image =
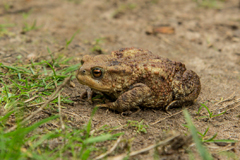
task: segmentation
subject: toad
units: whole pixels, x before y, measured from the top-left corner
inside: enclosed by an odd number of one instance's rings
[[[117,51],[113,51],[110,55],[99,55],[95,56],[85,55],[81,61],[82,66],[78,69],[76,77],[81,84],[89,86],[92,89],[89,89],[80,96],[82,97],[87,94],[89,101],[91,101],[93,91],[100,92],[109,97],[112,101],[105,104],[99,104],[98,107],[103,107],[122,112],[129,111],[133,109],[139,109],[139,106],[152,108],[161,107],[166,110],[173,107],[191,104],[198,96],[201,89],[200,78],[195,72],[186,69],[185,65],[180,62],[172,61],[166,58],[155,55],[151,51],[135,48],[124,48]]]

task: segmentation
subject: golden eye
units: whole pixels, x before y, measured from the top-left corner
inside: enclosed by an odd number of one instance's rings
[[[92,68],[92,73],[93,77],[97,78],[101,78],[103,74],[103,72],[101,68],[94,68],[93,70]]]

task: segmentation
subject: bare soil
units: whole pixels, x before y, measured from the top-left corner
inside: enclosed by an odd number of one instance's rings
[[[14,65],[21,61],[28,64],[30,59],[37,61],[50,58],[47,47],[57,56],[74,57],[70,63],[77,64],[85,54],[95,55],[100,54],[108,54],[112,51],[127,47],[137,47],[150,50],[155,54],[177,61],[183,62],[187,68],[196,72],[201,78],[202,89],[198,99],[193,105],[187,107],[199,132],[203,133],[209,125],[210,128],[206,136],[210,138],[218,132],[216,139],[227,139],[240,140],[240,134],[240,9],[238,0],[226,0],[219,3],[220,9],[201,7],[194,0],[171,0],[167,1],[161,0],[123,0],[119,1],[109,0],[81,0],[50,0],[46,1],[28,0],[9,1],[3,0],[0,4],[0,24],[15,24],[7,28],[8,32],[0,37],[0,62],[10,65]],[[137,113],[127,116],[100,108],[93,118],[92,128],[96,130],[105,125],[112,127],[126,125],[128,120],[137,121],[142,121],[149,126],[146,133],[137,133],[134,127],[121,127],[117,130],[126,134],[122,137],[128,140],[134,138],[128,144],[132,151],[141,149],[166,138],[174,131],[189,135],[188,129],[184,127],[185,121],[182,112],[183,108],[175,108],[170,110],[170,115],[160,109],[144,109]],[[72,121],[68,123],[76,128],[80,127],[88,121],[94,106],[84,102],[77,102],[71,106],[67,106],[62,112]],[[208,148],[216,159],[222,159],[226,158],[218,152],[228,150],[233,152],[240,157],[240,143],[224,144],[208,143]],[[174,149],[168,149],[155,151],[164,159],[189,159],[188,151],[180,148]],[[200,115],[196,115],[201,103],[205,103],[215,115],[226,110],[223,115],[210,119],[197,119],[201,116],[208,115],[206,109],[201,110]],[[75,88],[68,86],[63,93],[73,97],[78,95],[86,88],[74,80]],[[168,26],[175,29],[171,33],[147,33],[151,27]],[[154,150],[133,157],[132,159],[153,159]],[[32,25],[35,20],[38,27],[40,28],[23,33],[24,22]],[[110,155],[112,156],[127,152],[126,146],[122,145]],[[62,49],[66,43],[79,29],[79,31],[67,49]],[[114,144],[103,143],[109,149]],[[24,18],[24,13],[29,13],[29,17]],[[6,10],[6,3],[10,4]],[[96,46],[101,49],[94,49]]]

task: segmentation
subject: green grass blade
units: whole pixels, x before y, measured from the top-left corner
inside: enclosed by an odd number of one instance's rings
[[[17,68],[21,70],[22,70],[23,73],[26,73],[31,74],[31,70],[30,72],[29,69],[25,67],[22,67],[18,66]]]
[[[2,81],[3,86],[4,84],[4,89],[6,93],[7,99],[9,98],[9,91],[7,85]]]
[[[61,74],[63,75],[67,75],[66,74],[77,70],[81,64],[79,63],[80,64],[73,65],[63,70],[61,70]]]
[[[106,141],[119,136],[124,134],[122,133],[118,133],[114,134],[113,135],[111,134],[106,134],[94,137],[91,137],[85,140],[84,143],[85,144],[90,144],[100,142]]]
[[[201,107],[199,107],[197,114],[200,114],[200,112],[203,107],[202,105]]]
[[[225,111],[223,112],[222,112],[218,114],[212,116],[212,118],[215,117],[219,116],[227,112]]]
[[[217,134],[218,133],[215,133],[212,137],[206,140],[204,140],[204,142],[209,141],[215,140],[213,139],[216,138]]]
[[[47,71],[45,66],[43,66],[44,75],[48,75]]]
[[[203,135],[204,137],[206,135],[209,129],[209,126],[208,126]]]
[[[94,137],[91,137],[85,140],[84,142],[85,144],[89,144],[93,143],[102,142],[110,139],[114,136],[110,134],[105,134],[107,135],[102,135]]]
[[[42,120],[28,127],[23,128],[25,127],[20,126],[15,130],[11,132],[7,133],[1,132],[1,129],[0,132],[0,159],[19,159],[19,157],[23,157],[24,156],[22,150],[20,150],[24,147],[22,147],[26,142],[26,135],[41,125],[45,123],[58,117],[59,116],[54,116]],[[3,148],[4,147],[6,148]]]
[[[27,68],[23,67],[19,67],[9,66],[3,65],[0,67],[5,67],[6,68],[17,72],[18,73],[27,73],[31,74],[31,70],[30,72]]]
[[[21,77],[21,73],[18,73],[18,77],[20,81],[22,78]]]
[[[217,139],[219,140],[215,140],[209,141],[207,140],[203,142],[219,142],[230,143],[234,143],[239,141],[227,139]]]
[[[70,39],[71,40],[66,40],[66,43],[65,48],[67,49],[69,45],[77,34],[81,31],[79,30],[77,30]]]
[[[90,119],[88,122],[87,127],[86,125],[87,137],[88,137],[90,133],[91,129],[91,126],[92,118],[96,112],[98,108],[99,107],[95,107],[92,112]]]
[[[51,53],[51,49],[50,51],[49,47],[47,47],[47,50],[50,55]]]
[[[35,73],[33,69],[32,68],[31,66],[30,69],[30,70],[33,75],[35,75]]]
[[[92,150],[88,149],[84,151],[81,157],[81,160],[87,160],[89,158],[91,151]]]
[[[46,140],[59,137],[61,135],[59,134],[53,133],[49,133],[45,135],[44,135],[36,142],[32,145],[32,147],[33,149],[37,147],[41,144]]]
[[[205,107],[211,117],[212,114],[211,111],[209,109],[205,104],[200,104],[204,107],[204,109]]]
[[[183,112],[190,131],[194,141],[196,145],[196,147],[199,153],[203,160],[213,160],[212,156],[211,155],[208,151],[203,145],[201,141],[198,136],[197,131],[197,130],[194,125],[189,114],[187,110],[184,110]]]
[[[35,29],[36,25],[36,21],[35,19],[31,27],[31,30]]]
[[[52,70],[55,77],[56,77],[56,73],[54,68],[53,67],[49,62],[45,61],[45,63],[49,65],[49,66]]]
[[[17,87],[21,90],[21,89],[24,87],[20,85],[11,79],[9,78],[10,81]]]
[[[28,127],[24,128],[24,130],[20,127],[17,128],[17,130],[9,133],[6,133],[11,135],[19,132],[21,132],[18,134],[25,135],[32,131],[41,125],[50,121],[60,116],[58,115],[50,117],[44,119],[40,121],[35,123],[32,125]]]
[[[2,65],[2,67],[6,67],[5,68],[13,70],[17,72],[21,72],[22,74],[22,71],[16,67],[10,66]]]
[[[1,122],[7,119],[10,115],[14,113],[14,109],[13,111],[11,111],[6,114],[2,117],[0,117],[0,122]]]
[[[202,133],[198,132],[197,133],[202,137],[204,137],[204,135]]]

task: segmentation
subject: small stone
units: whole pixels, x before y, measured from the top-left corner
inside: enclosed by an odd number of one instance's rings
[[[35,53],[31,53],[27,55],[27,59],[30,60],[36,59],[36,54]]]

